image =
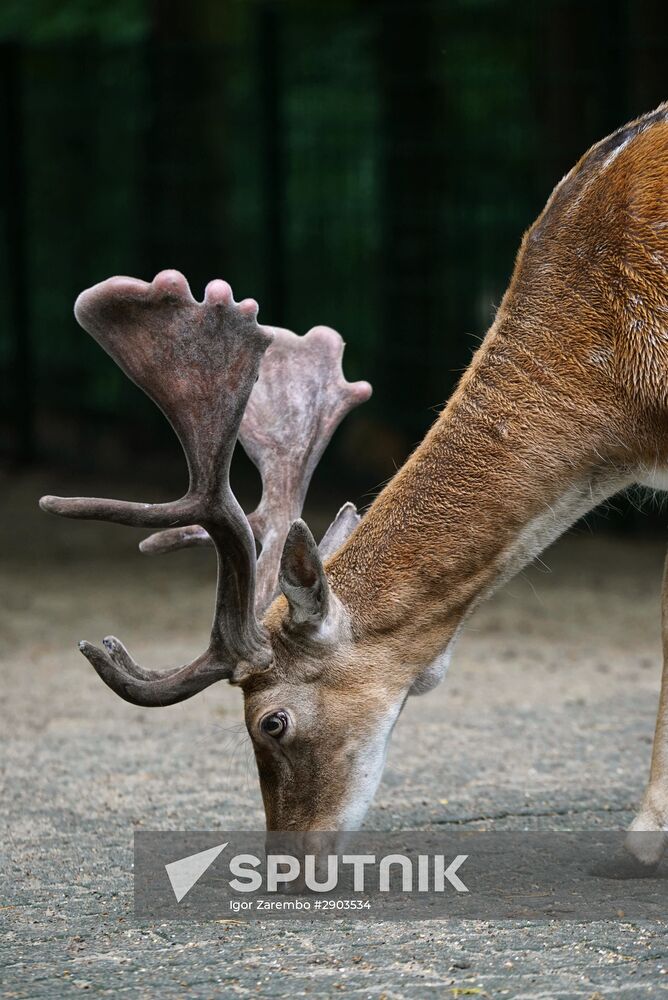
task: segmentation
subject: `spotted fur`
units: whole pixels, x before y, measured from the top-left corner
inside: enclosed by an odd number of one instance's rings
[[[334,827],[364,813],[354,789],[372,787],[359,776],[359,748],[378,761],[408,692],[427,689],[436,677],[434,663],[445,663],[458,629],[474,607],[591,507],[628,484],[668,467],[668,105],[664,105],[593,146],[557,186],[540,216],[523,238],[509,286],[492,325],[452,398],[422,443],[372,505],[343,548],[326,563],[326,580],[339,623],[324,634],[290,630],[286,601],[280,598],[266,617],[275,658],[274,671],[245,685],[247,722],[254,738],[269,826],[308,829]],[[294,718],[292,739],[278,748],[257,737],[257,721],[266,712],[286,703]],[[654,783],[662,784],[664,811],[654,824],[668,824],[668,756]],[[662,712],[668,716],[668,695],[663,695]]]

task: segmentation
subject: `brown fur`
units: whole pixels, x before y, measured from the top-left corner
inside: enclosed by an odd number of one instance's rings
[[[521,565],[523,550],[512,557],[527,526],[557,510],[569,491],[590,491],[592,502],[641,476],[641,470],[668,465],[668,104],[593,146],[556,188],[542,213],[523,238],[511,282],[492,326],[450,401],[420,446],[376,500],[348,542],[325,566],[345,626],[326,641],[288,635],[285,600],[277,600],[266,617],[275,657],[275,670],[246,684],[247,720],[255,743],[269,827],[325,828],[338,822],[351,782],[349,759],[366,728],[402,704],[410,687],[451,640],[473,605]],[[279,749],[257,738],[257,719],[287,701],[295,707],[294,749]],[[663,782],[663,802],[668,802],[668,763],[655,764],[653,782]],[[557,514],[556,535],[577,515]]]

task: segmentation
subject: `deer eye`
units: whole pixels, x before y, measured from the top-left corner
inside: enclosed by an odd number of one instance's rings
[[[276,739],[280,738],[286,731],[288,724],[288,718],[286,712],[279,711],[268,715],[263,718],[260,725],[261,730],[264,734]]]

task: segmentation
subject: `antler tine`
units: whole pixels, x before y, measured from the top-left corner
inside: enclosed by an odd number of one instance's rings
[[[105,520],[136,526],[159,528],[186,528],[194,522],[202,523],[216,548],[219,566],[215,612],[208,650],[188,665],[164,674],[142,670],[115,638],[104,640],[105,651],[83,642],[80,647],[104,681],[126,700],[141,705],[170,704],[188,697],[217,680],[230,676],[241,659],[263,668],[272,657],[265,633],[254,615],[256,551],[250,527],[229,486],[229,466],[239,427],[264,352],[272,341],[272,333],[256,323],[257,304],[251,299],[235,303],[228,283],[214,280],[207,286],[203,303],[194,301],[185,277],[175,271],[164,271],[149,283],[123,277],[109,279],[80,294],[74,309],[77,319],[131,379],[159,406],[176,431],[188,463],[190,486],[183,498],[166,504],[145,504],[103,499],[44,497],[40,502],[42,509],[68,517]]]
[[[140,542],[139,547],[142,553],[151,555],[169,552],[184,548],[201,547],[213,547],[213,540],[206,530],[197,524],[182,528],[169,529],[155,533]],[[347,502],[340,509],[335,518],[326,531],[318,545],[319,552],[323,562],[339,550],[361,521],[361,516],[352,502]]]
[[[261,615],[275,595],[282,550],[290,526],[300,515],[312,475],[336,428],[349,411],[369,398],[372,390],[368,382],[347,383],[342,372],[343,341],[338,332],[320,325],[301,337],[287,330],[273,327],[274,338],[262,361],[258,380],[252,392],[241,423],[239,439],[247,453],[260,471],[263,487],[261,502],[249,519],[254,535],[261,545],[256,596],[256,612]],[[206,544],[206,533],[198,526],[156,533],[140,544],[143,552],[165,552],[192,545]],[[353,506],[347,503],[323,539],[327,554],[334,552],[360,520]]]
[[[291,523],[300,517],[312,475],[336,428],[347,414],[370,397],[372,389],[368,382],[347,383],[342,370],[343,340],[337,332],[325,326],[317,326],[301,338],[287,330],[275,329],[275,338],[263,360],[258,381],[251,395],[240,429],[240,442],[261,473],[263,492],[259,507],[249,517],[252,529],[262,548],[258,562],[257,609],[264,610],[275,596],[282,551]]]
[[[207,531],[199,525],[190,525],[183,528],[166,529],[151,535],[139,543],[139,548],[142,553],[150,555],[163,553],[183,548],[196,547],[213,547],[213,541]]]

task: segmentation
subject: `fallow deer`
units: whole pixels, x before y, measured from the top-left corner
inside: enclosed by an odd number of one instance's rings
[[[390,734],[408,696],[426,693],[442,678],[461,625],[476,606],[596,504],[634,482],[658,488],[668,483],[668,105],[663,105],[593,146],[555,188],[542,213],[524,236],[511,280],[491,327],[454,394],[423,441],[360,520],[351,504],[342,509],[319,549],[300,515],[308,481],[340,417],[371,393],[367,383],[346,384],[340,370],[342,343],[333,331],[319,327],[303,337],[257,325],[253,300],[235,303],[226,282],[213,281],[198,304],[181,274],[164,271],[150,283],[114,277],[81,294],[74,310],[80,323],[164,412],[180,439],[190,470],[190,489],[181,500],[155,505],[93,499],[44,497],[40,505],[52,513],[162,529],[142,544],[143,551],[168,551],[188,544],[214,544],[220,561],[215,615],[208,649],[186,666],[162,674],[142,669],[115,638],[104,639],[103,650],[81,642],[81,650],[108,686],[132,704],[158,706],[180,701],[225,678],[243,689],[247,726],[255,752],[269,830],[344,830],[360,825],[380,780]],[[649,784],[632,830],[656,832],[647,863],[657,862],[668,831],[668,575],[663,584],[664,673]],[[264,492],[258,510],[246,520],[230,490],[228,472],[237,435],[262,474]],[[257,571],[255,537],[262,547]]]

